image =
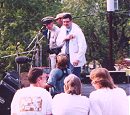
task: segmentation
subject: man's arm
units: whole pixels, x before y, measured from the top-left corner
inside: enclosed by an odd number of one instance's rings
[[[48,89],[54,86],[47,84],[49,83],[46,83],[44,88],[48,91],[50,90]]]

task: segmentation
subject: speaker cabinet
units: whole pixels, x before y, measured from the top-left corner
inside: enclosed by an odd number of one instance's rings
[[[10,73],[7,73],[4,78],[3,81],[10,85],[11,86],[15,89],[19,89],[20,86],[19,79],[18,77],[17,79],[13,77]]]
[[[119,84],[126,83],[128,82],[127,78],[126,73],[125,71],[109,71],[110,74],[113,79],[115,84]]]
[[[10,108],[11,110],[10,106],[14,95],[16,91],[16,90],[20,88],[20,83],[19,78],[20,80],[18,72],[14,71],[12,71],[5,73],[5,74],[3,78],[0,83],[0,113],[2,113],[4,115],[10,115]]]
[[[21,85],[19,73],[18,75],[18,72],[13,70],[14,71],[6,72],[4,78],[3,76],[3,81],[10,85],[11,86],[16,89],[19,89]]]
[[[129,79],[128,81],[129,77],[128,79],[129,76],[126,76],[126,72],[124,71],[109,71],[110,74],[113,79],[114,83],[116,84],[120,84],[129,83]],[[82,74],[81,77],[81,82],[85,84],[90,84],[91,83],[90,76],[85,74]]]
[[[11,102],[16,91],[16,89],[15,89],[11,86],[2,80],[0,83],[0,113],[3,113],[3,115],[10,115],[10,108]]]

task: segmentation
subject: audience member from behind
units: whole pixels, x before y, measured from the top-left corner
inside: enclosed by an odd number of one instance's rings
[[[79,78],[75,75],[73,74],[71,74],[67,76],[64,81],[64,92],[66,93],[57,94],[53,99],[52,107],[52,111],[53,115],[89,115],[90,108],[90,104],[89,99],[85,96],[81,96],[81,82]]]
[[[127,96],[125,92],[122,88],[117,87],[114,83],[111,76],[110,75],[108,70],[104,68],[95,68],[97,69],[93,69],[90,74],[90,79],[92,80],[92,84],[96,90],[97,91],[94,91],[90,93],[91,106],[94,110],[96,107],[95,108],[94,103],[96,103],[100,109],[102,113],[102,115],[128,115],[128,101]]]
[[[63,89],[64,81],[65,77],[69,75],[70,74],[70,70],[68,69],[67,68],[67,62],[68,60],[66,55],[64,54],[59,54],[58,56],[57,54],[56,61],[57,59],[56,65],[57,65],[55,69],[52,69],[49,75],[49,78],[46,85],[46,89],[48,89],[49,87],[51,95],[53,96],[59,93],[64,92],[64,87]]]
[[[128,96],[129,108],[129,115],[130,115],[130,95]]]
[[[29,70],[28,77],[30,84],[30,86],[28,87],[17,90],[17,91],[14,96],[11,105],[11,115],[52,115],[52,98],[49,92],[44,89],[46,82],[46,76],[44,76],[42,69],[41,69],[34,67]]]

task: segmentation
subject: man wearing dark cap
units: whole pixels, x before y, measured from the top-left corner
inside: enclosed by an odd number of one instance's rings
[[[32,68],[31,68],[28,73],[28,79],[30,83],[30,86],[28,87],[17,90],[17,91],[14,96],[11,105],[11,115],[52,115],[52,98],[49,92],[45,89],[44,89],[46,82],[46,77],[43,73],[43,70],[36,67]]]
[[[55,25],[54,24],[54,18],[49,16],[48,17],[44,17],[41,21],[42,21],[43,25],[45,25],[48,30],[47,36],[48,42],[49,47],[47,48],[51,49],[49,50],[50,56],[49,54],[51,69],[52,69],[56,67],[56,56],[55,52],[52,51],[52,49],[56,48],[57,47],[56,40],[60,29],[58,29],[60,28]]]
[[[45,17],[41,20],[44,25],[45,23],[45,25],[50,23],[54,21],[54,18],[50,16],[46,16],[48,17]]]

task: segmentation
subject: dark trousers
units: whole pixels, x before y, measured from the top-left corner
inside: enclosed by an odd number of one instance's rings
[[[72,74],[74,74],[80,78],[82,77],[80,75],[81,71],[81,67],[75,67],[70,63],[70,59],[69,55],[67,55],[68,59],[67,69],[68,67],[70,69]]]

